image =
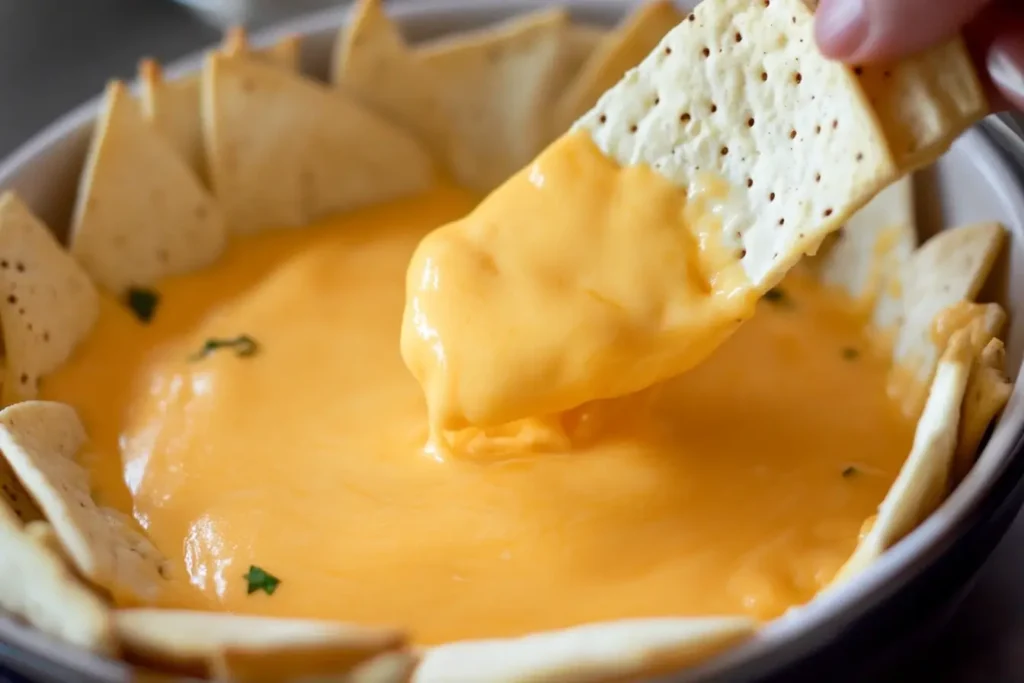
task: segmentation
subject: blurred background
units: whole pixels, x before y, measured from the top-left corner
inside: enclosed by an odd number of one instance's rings
[[[0,0],[0,155],[5,155],[35,132],[77,104],[99,93],[108,77],[133,78],[138,57],[151,56],[166,62],[218,41],[221,27],[239,22],[255,28],[316,9],[347,4],[336,0]]]
[[[167,62],[219,41],[221,26],[239,22],[257,28],[297,14],[347,2],[321,0],[0,0],[0,159],[69,109],[100,93],[106,80],[113,77],[133,79],[139,57],[150,56]],[[1024,522],[1020,518],[979,577],[975,588],[949,623],[935,623],[911,642],[894,643],[898,661],[881,664],[874,681],[951,681],[957,683],[987,683],[1024,680]],[[0,670],[0,682],[10,680]]]

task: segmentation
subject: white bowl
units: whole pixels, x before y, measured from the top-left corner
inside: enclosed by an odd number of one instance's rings
[[[751,641],[700,667],[680,674],[676,680],[817,680],[862,679],[856,665],[896,639],[915,619],[935,619],[935,611],[948,612],[974,572],[1005,531],[1024,498],[1024,486],[1018,486],[1024,466],[1024,386],[1017,386],[1006,410],[972,472],[935,514],[856,580],[770,623]],[[1000,220],[1010,231],[1009,245],[985,293],[985,299],[1002,302],[1011,320],[1006,338],[1008,368],[1016,379],[1024,353],[1024,157],[1024,145],[1005,123],[994,119],[965,134],[935,167],[921,174],[916,188],[922,238],[944,228],[982,220]],[[95,99],[68,114],[28,142],[0,166],[0,189],[14,189],[61,237],[65,234],[82,163],[99,103]],[[0,661],[41,680],[128,681],[131,671],[126,665],[80,652],[9,619],[0,617]],[[468,2],[422,0],[391,7],[413,41],[474,27],[547,4],[533,0],[476,0]],[[303,35],[303,69],[314,76],[325,76],[334,34],[345,17],[345,10],[332,10],[300,18],[252,37],[255,44],[270,42],[287,32]],[[566,0],[575,18],[591,23],[612,24],[622,13],[626,3],[603,0]],[[171,75],[198,67],[198,55],[169,68]]]

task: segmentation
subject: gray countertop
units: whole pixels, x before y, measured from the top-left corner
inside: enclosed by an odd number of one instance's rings
[[[0,0],[0,157],[4,155],[68,109],[100,92],[109,77],[132,78],[138,57],[151,56],[167,61],[216,41],[219,34],[167,0]],[[1024,519],[1019,519],[978,577],[976,585],[951,620],[907,650],[907,663],[877,679],[898,681],[911,680],[948,681],[955,683],[989,683],[995,681],[1024,681]]]

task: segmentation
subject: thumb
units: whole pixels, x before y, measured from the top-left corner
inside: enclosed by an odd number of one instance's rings
[[[899,58],[922,50],[951,37],[963,28],[990,0],[821,0],[816,13],[815,32],[819,47],[825,56],[850,62],[867,62]]]

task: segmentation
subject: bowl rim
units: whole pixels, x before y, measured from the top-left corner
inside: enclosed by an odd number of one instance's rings
[[[765,675],[810,656],[845,628],[878,607],[943,558],[982,516],[983,508],[1002,503],[987,499],[1015,460],[1024,459],[1024,403],[1017,388],[1003,415],[1013,427],[996,430],[966,478],[931,516],[852,581],[829,591],[763,625],[752,639],[707,662],[682,672],[684,681]],[[1019,169],[1024,156],[1024,141],[1008,130],[1004,122],[992,119],[966,132],[955,145],[976,147],[985,162],[976,169],[1021,219],[1008,227],[1024,243],[1024,178]],[[6,644],[49,658],[47,664],[74,668],[75,676],[88,675],[100,680],[126,680],[131,668],[122,661],[103,658],[64,643],[0,614],[0,649]],[[404,26],[427,21],[442,22],[455,15],[476,25],[550,5],[542,0],[461,0],[401,0],[389,4],[389,15]],[[34,134],[0,162],[0,190],[10,188],[27,167],[94,123],[103,100],[102,94],[85,101]],[[347,20],[350,8],[343,6],[312,12],[252,33],[251,44],[264,46],[289,34],[306,39],[334,34]],[[580,11],[617,18],[629,5],[619,0],[558,0],[573,15]],[[199,69],[208,47],[167,64],[165,71],[170,78]],[[1010,146],[1013,158],[1007,158],[1006,144]]]

